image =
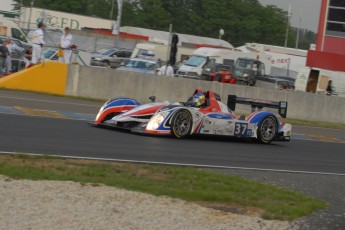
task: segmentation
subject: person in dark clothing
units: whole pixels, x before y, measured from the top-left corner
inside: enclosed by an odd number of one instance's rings
[[[331,96],[333,93],[332,80],[329,80],[328,83],[326,90],[326,95]]]
[[[25,68],[27,68],[31,66],[32,65],[31,61],[32,57],[32,47],[29,47],[31,48],[27,48],[25,51],[25,54],[23,55],[25,64]]]
[[[9,49],[8,51],[6,40],[0,47],[0,75],[7,74],[8,71],[6,63],[7,56],[9,55]]]

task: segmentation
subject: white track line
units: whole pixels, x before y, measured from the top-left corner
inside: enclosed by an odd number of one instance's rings
[[[345,174],[337,173],[318,172],[306,171],[283,170],[275,169],[252,168],[244,167],[219,166],[215,165],[207,165],[195,164],[173,163],[164,162],[146,161],[131,160],[115,159],[102,158],[84,157],[71,156],[51,155],[42,154],[28,153],[24,153],[10,152],[0,151],[0,154],[4,154],[19,155],[21,154],[33,156],[47,156],[61,158],[73,159],[92,160],[104,161],[117,162],[136,163],[145,164],[157,164],[161,165],[184,166],[194,167],[205,168],[225,169],[248,170],[262,171],[273,172],[294,173],[301,174],[305,174],[324,175],[341,176],[345,176]]]

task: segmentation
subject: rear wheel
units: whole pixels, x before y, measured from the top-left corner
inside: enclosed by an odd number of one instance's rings
[[[257,132],[257,140],[258,142],[263,144],[267,144],[271,143],[274,139],[276,135],[277,131],[277,123],[276,119],[272,116],[266,116],[260,123]]]
[[[191,113],[189,111],[185,110],[180,110],[176,112],[172,119],[171,124],[171,134],[177,138],[185,138],[189,136],[191,132],[193,122]]]
[[[109,61],[105,61],[103,62],[105,67],[110,67],[110,62]]]

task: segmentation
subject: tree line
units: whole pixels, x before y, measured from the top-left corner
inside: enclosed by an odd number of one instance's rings
[[[287,23],[287,12],[272,5],[262,6],[258,0],[147,0],[123,0],[122,18],[121,21],[122,26],[131,26],[159,30],[168,31],[169,24],[173,24],[173,32],[207,37],[218,38],[220,29],[226,31],[221,38],[236,47],[248,42],[252,42],[282,46],[284,46]],[[117,0],[34,0],[34,7],[66,12],[115,20],[117,15]],[[315,43],[316,35],[310,31],[304,30],[299,35],[299,44],[298,48],[308,49],[310,43]],[[295,47],[296,42],[297,28],[289,28],[288,47]],[[14,9],[19,9],[20,5],[27,6],[31,6],[32,0],[15,0]],[[111,11],[113,1],[115,10]]]

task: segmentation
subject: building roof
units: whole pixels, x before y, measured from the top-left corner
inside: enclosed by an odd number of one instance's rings
[[[177,43],[181,46],[187,46],[189,45],[199,47],[203,46],[216,47],[233,48],[233,46],[229,43],[223,40],[219,39],[184,34],[176,33],[179,37],[179,43]],[[125,26],[120,29],[121,33],[131,34],[148,37],[148,41],[150,41],[164,44],[168,44],[169,38],[169,33],[170,32],[147,29],[144,28],[134,27]]]

